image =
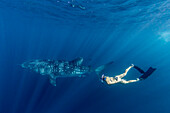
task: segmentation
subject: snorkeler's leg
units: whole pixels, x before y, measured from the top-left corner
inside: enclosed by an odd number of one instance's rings
[[[132,64],[130,64],[132,65],[128,67],[125,71],[125,76],[131,68],[135,66]]]
[[[125,81],[127,80],[122,79],[121,83],[125,84],[135,82],[137,82],[141,79],[137,78],[136,80],[131,80]]]
[[[127,75],[128,71],[133,67],[135,66],[133,64],[127,68],[124,73],[116,76],[117,77],[123,78],[123,77]]]

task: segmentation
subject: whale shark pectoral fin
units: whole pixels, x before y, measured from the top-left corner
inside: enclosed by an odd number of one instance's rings
[[[75,59],[70,62],[74,63],[78,65],[81,65],[83,62],[83,58],[81,57],[79,57]]]
[[[51,84],[54,86],[56,86],[56,79],[51,78],[49,79]]]
[[[53,77],[53,75],[50,75],[49,78],[50,83],[54,86],[56,86],[56,79],[57,78]]]

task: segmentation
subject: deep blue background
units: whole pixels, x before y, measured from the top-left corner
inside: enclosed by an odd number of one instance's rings
[[[108,113],[170,113],[170,81],[169,83],[170,76],[169,72],[170,68],[170,29],[170,9],[170,0],[149,0],[145,1],[135,0],[96,0],[84,0],[78,1],[74,0],[70,1],[64,0],[39,0],[35,1],[27,0],[19,1],[1,0],[0,3],[0,113]],[[110,61],[114,61],[114,63],[102,72],[108,76],[112,76],[123,73],[125,69],[133,63],[146,70],[151,66],[158,68],[154,74],[144,81],[124,85],[122,84],[117,84],[109,86],[101,83],[99,79],[95,73],[91,73],[85,78],[61,78],[57,79],[57,86],[55,87],[49,84],[48,78],[27,70],[21,69],[20,64],[31,59],[58,59],[71,60],[77,57],[84,57],[84,65],[90,65],[94,68]],[[140,75],[132,68],[125,79],[134,79]]]

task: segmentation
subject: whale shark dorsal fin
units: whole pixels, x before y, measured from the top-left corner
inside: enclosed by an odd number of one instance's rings
[[[73,63],[77,65],[81,65],[83,62],[83,58],[81,57],[79,57],[71,61]]]

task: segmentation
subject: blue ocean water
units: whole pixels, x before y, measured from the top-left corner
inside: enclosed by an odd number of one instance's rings
[[[169,83],[170,75],[169,73],[170,67],[170,0],[149,0],[145,1],[137,0],[0,0],[0,87],[0,113],[108,113],[170,113],[170,81]],[[125,69],[133,63],[146,70],[151,66],[158,69],[147,79],[136,83],[126,84],[117,84],[109,86],[100,82],[99,77],[94,73],[89,74],[84,78],[61,78],[57,79],[57,86],[55,87],[50,84],[47,77],[41,75],[21,68],[20,64],[31,59],[57,59],[72,60],[78,57],[84,57],[83,65],[89,65],[93,67],[97,67],[111,61],[115,62],[102,72],[106,75],[111,76],[123,73]],[[125,79],[134,79],[140,76],[139,73],[131,69]]]

